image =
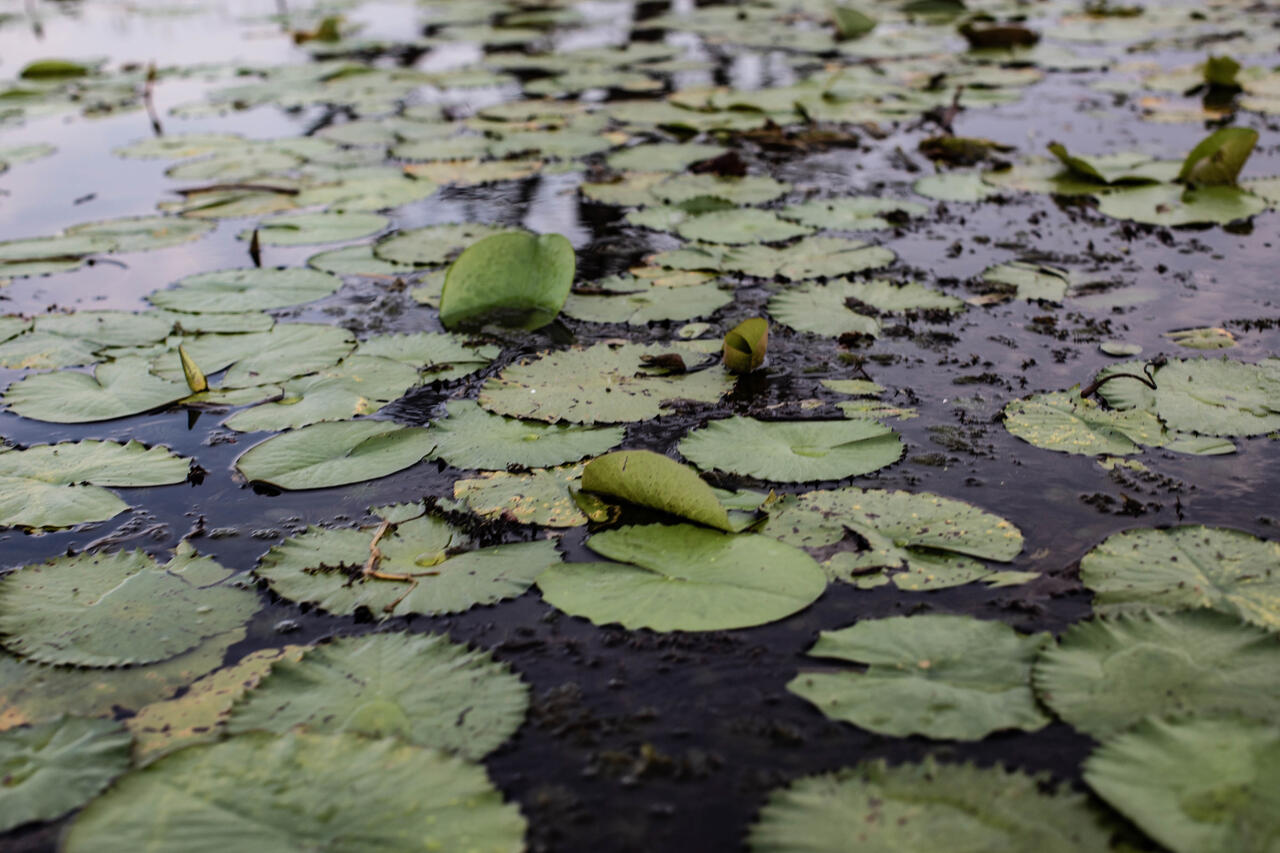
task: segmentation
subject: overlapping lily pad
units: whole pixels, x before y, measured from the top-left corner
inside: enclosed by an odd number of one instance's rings
[[[500,471],[481,472],[477,477],[456,480],[453,485],[453,496],[469,510],[482,518],[525,524],[535,524],[553,528],[584,526],[589,520],[578,505],[574,493],[580,488],[583,464],[572,464],[553,468],[541,468],[519,473]]]
[[[354,355],[334,366],[282,384],[279,395],[263,395],[277,397],[235,414],[225,421],[228,427],[241,432],[286,430],[324,421],[337,421],[375,413],[387,404],[397,399],[419,382],[419,374],[414,367],[392,359]]]
[[[384,477],[415,464],[431,453],[435,445],[427,429],[406,427],[388,421],[361,420],[314,424],[275,436],[249,449],[236,460],[236,469],[249,481],[266,483],[288,490],[325,488]]]
[[[487,412],[471,401],[457,400],[447,404],[448,417],[432,423],[436,445],[433,455],[458,468],[503,470],[512,465],[529,468],[553,466],[600,454],[621,442],[625,431],[622,427],[590,427],[507,418]]]
[[[227,313],[265,310],[310,302],[332,294],[341,286],[341,281],[335,276],[320,271],[301,268],[244,268],[196,274],[182,279],[169,289],[158,291],[148,297],[153,304],[173,311]]]

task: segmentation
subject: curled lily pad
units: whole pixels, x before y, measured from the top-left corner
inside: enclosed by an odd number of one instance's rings
[[[362,850],[388,852],[414,845],[443,849],[512,850],[520,847],[526,826],[515,805],[505,804],[479,765],[392,738],[373,740],[354,734],[327,735],[254,733],[181,750],[123,778],[114,788],[79,814],[64,838],[67,853],[126,853],[154,845],[175,851],[235,847],[248,831],[261,849],[285,849],[299,837],[336,849],[359,837]],[[299,787],[299,779],[321,780]]]
[[[711,488],[692,469],[656,452],[644,450],[624,450],[607,454],[591,461],[585,467],[582,479],[583,489],[668,513],[723,530],[733,529],[726,510]]]
[[[1266,201],[1234,186],[1214,185],[1189,189],[1177,184],[1154,184],[1152,185],[1110,190],[1099,195],[1098,210],[1102,213],[1116,218],[1163,226],[1174,226],[1196,224],[1226,224],[1248,218],[1267,209]]]
[[[1024,637],[1002,623],[950,615],[919,615],[862,621],[839,631],[824,631],[809,652],[810,657],[833,658],[868,666],[865,672],[803,672],[788,684],[788,690],[815,704],[825,715],[886,735],[977,740],[1002,729],[1040,730],[1050,721],[1037,704],[1031,689],[1031,668],[1037,654],[1051,640],[1047,632]]]
[[[762,318],[751,318],[741,323],[727,333],[724,340],[722,353],[726,368],[736,373],[747,373],[761,366],[765,358],[768,341],[768,322]]]
[[[375,413],[419,382],[419,375],[414,367],[390,359],[355,355],[337,365],[303,377],[283,382],[280,399],[267,401],[231,416],[225,423],[230,428],[241,432],[286,430],[324,421],[337,421]]]
[[[457,400],[447,403],[448,417],[431,424],[437,446],[433,454],[457,468],[502,470],[512,465],[530,468],[554,466],[602,453],[622,441],[625,431],[623,427],[589,427],[573,425],[559,425],[502,417],[485,411],[472,401]]]
[[[357,733],[371,738],[390,737],[478,760],[508,739],[521,724],[528,702],[528,687],[504,665],[484,653],[453,644],[444,636],[395,633],[342,638],[306,651],[299,660],[279,659],[268,674],[232,708],[226,729],[233,733],[261,730],[282,733],[297,728],[320,733]]]
[[[1259,135],[1255,129],[1238,127],[1219,128],[1195,146],[1184,161],[1177,179],[1192,186],[1234,186],[1238,175],[1256,145]]]
[[[431,453],[435,445],[427,429],[405,427],[388,421],[362,420],[315,424],[270,438],[248,450],[236,460],[236,468],[246,479],[292,490],[324,488],[380,478],[413,465]]]
[[[813,233],[809,227],[787,222],[766,211],[750,209],[736,209],[706,213],[688,220],[678,226],[676,230],[683,238],[721,244],[737,244],[778,242]]]
[[[282,268],[276,269],[246,268],[196,274],[182,279],[171,288],[151,294],[148,298],[154,305],[175,311],[199,313],[229,313],[264,310],[311,302],[332,294],[341,286],[341,280],[327,273],[303,268]]]
[[[827,582],[820,567],[803,551],[759,535],[726,533],[684,524],[675,526],[651,525],[626,527],[597,534],[588,539],[588,547],[615,562],[559,564],[542,573],[536,580],[544,598],[557,608],[599,624],[619,623],[628,629],[647,628],[657,631],[709,631],[748,627],[782,619],[808,606],[822,594]]]
[[[898,461],[904,451],[903,443],[893,430],[875,421],[858,419],[835,421],[764,421],[737,416],[711,422],[706,426],[690,433],[679,445],[680,453],[699,467],[780,482],[805,482],[843,479],[872,472]]]
[[[482,325],[486,320],[527,329],[537,329],[553,321],[564,303],[572,284],[576,262],[573,246],[560,234],[535,235],[522,231],[512,231],[487,237],[469,246],[451,265],[445,280],[440,303],[440,320],[446,328]]]

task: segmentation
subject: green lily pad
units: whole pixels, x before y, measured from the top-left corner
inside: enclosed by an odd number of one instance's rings
[[[652,197],[667,204],[682,204],[700,197],[711,197],[725,200],[736,205],[750,205],[767,203],[784,195],[792,188],[788,185],[768,176],[727,177],[708,174],[671,176],[653,186],[651,192]]]
[[[543,327],[553,321],[563,305],[573,281],[576,259],[573,246],[560,234],[534,235],[524,231],[511,231],[489,236],[469,246],[451,265],[446,277],[440,301],[440,321],[447,328],[481,325],[488,321],[531,330]]]
[[[77,234],[63,236],[31,238],[0,242],[0,275],[10,278],[44,275],[75,270],[82,266],[91,255],[109,253],[117,247],[115,240],[106,235]]]
[[[980,851],[1036,851],[1040,853],[1077,853],[1110,849],[1111,832],[1083,796],[1064,786],[1056,788],[1044,778],[997,767],[937,764],[931,758],[922,763],[888,767],[883,760],[864,763],[832,773],[802,778],[770,795],[748,837],[751,853],[842,853],[849,850],[849,839],[858,839],[864,850],[900,853],[934,853],[941,838],[953,849]]]
[[[182,343],[188,354],[207,375],[226,369],[219,385],[223,389],[251,387],[278,383],[333,366],[353,351],[354,340],[345,329],[320,324],[280,323],[267,332],[242,334],[219,334],[201,335]],[[151,363],[155,373],[175,382],[182,378],[181,363],[175,346],[163,355],[155,357]]]
[[[851,281],[845,291],[848,299],[852,299],[885,313],[898,313],[910,311],[938,311],[959,312],[965,310],[965,302],[914,282],[898,283],[880,279],[866,281]]]
[[[1086,760],[1083,778],[1100,797],[1173,853],[1263,853],[1274,848],[1280,833],[1280,785],[1275,785],[1275,769],[1280,758],[1280,730],[1273,722],[1229,719],[1193,719],[1171,722],[1148,718],[1132,730],[1108,740]]]
[[[375,336],[362,341],[357,347],[355,355],[387,358],[415,366],[423,376],[424,381],[450,381],[469,375],[487,366],[500,352],[499,347],[484,345],[468,345],[463,339],[448,333],[421,333]]]
[[[299,193],[293,202],[298,206],[322,206],[331,211],[352,212],[371,212],[388,210],[410,204],[432,196],[440,188],[434,182],[405,175],[394,174],[385,177],[353,178],[332,183],[308,188]]]
[[[1171,360],[1156,372],[1155,409],[1160,418],[1170,429],[1216,436],[1247,436],[1265,434],[1280,428],[1280,359],[1268,359],[1256,365],[1224,359]]]
[[[268,146],[257,146],[248,144],[235,148],[227,148],[196,159],[185,160],[169,168],[165,173],[171,178],[188,181],[205,181],[227,183],[251,180],[259,176],[286,172],[302,165],[305,159],[291,152]]]
[[[589,548],[616,562],[565,563],[549,568],[536,579],[544,598],[557,608],[600,625],[618,623],[629,629],[648,628],[655,631],[710,631],[749,627],[782,619],[808,606],[821,595],[827,583],[820,567],[803,551],[759,535],[726,533],[685,524],[630,526],[597,534],[586,540]]]
[[[350,241],[375,234],[385,229],[389,224],[389,220],[381,215],[365,212],[323,212],[319,213],[291,213],[275,216],[261,221],[256,229],[251,228],[239,233],[238,238],[249,241],[256,230],[261,246],[293,246]]]
[[[507,230],[496,226],[469,223],[457,224],[433,225],[396,233],[376,244],[374,248],[374,256],[390,263],[412,266],[432,266],[443,265],[464,248],[486,237],[502,233]]]
[[[306,268],[245,268],[196,274],[179,280],[172,288],[155,292],[147,298],[153,305],[175,311],[197,313],[230,313],[267,310],[306,303],[331,295],[341,286],[341,280],[330,274]]]
[[[30,62],[23,67],[18,75],[21,79],[44,80],[60,80],[87,76],[93,73],[93,68],[89,65],[62,59],[42,59]]]
[[[838,337],[849,334],[876,336],[880,333],[880,324],[875,318],[858,312],[848,306],[848,299],[857,299],[859,293],[868,293],[865,285],[844,279],[838,279],[826,284],[806,282],[796,287],[784,290],[771,298],[767,307],[771,316],[779,322],[795,330],[830,337]]]
[[[207,557],[200,557],[188,543],[182,543],[168,563],[161,566],[143,552],[89,553],[61,557],[42,565],[30,565],[0,580],[0,645],[30,660],[63,665],[106,667],[159,662],[194,648],[203,640],[242,625],[259,607],[258,597],[250,591],[222,584],[232,573]]]
[[[606,161],[611,168],[620,171],[664,171],[671,172],[680,171],[693,163],[715,157],[726,152],[724,148],[713,145],[684,143],[647,143],[616,152],[609,156]]]
[[[812,228],[787,222],[770,212],[752,209],[736,209],[706,213],[683,222],[676,229],[680,236],[690,240],[697,240],[720,244],[745,244],[779,242],[812,233]]]
[[[170,333],[174,325],[172,315],[154,311],[140,313],[106,310],[102,311],[80,311],[73,313],[53,313],[37,316],[34,321],[34,331],[52,333],[81,339],[100,346],[132,346],[162,340]]]
[[[1236,187],[1215,185],[1188,189],[1178,184],[1155,184],[1108,190],[1098,196],[1098,211],[1108,216],[1161,226],[1174,226],[1194,224],[1226,224],[1248,218],[1267,209],[1267,201]]]
[[[645,450],[622,450],[602,456],[586,464],[582,479],[582,489],[668,513],[722,530],[731,530],[732,526],[725,508],[713,490],[692,469],[656,452]]]
[[[236,468],[248,481],[269,483],[283,489],[295,490],[324,488],[381,478],[411,466],[430,454],[435,445],[427,429],[406,427],[386,421],[362,420],[315,424],[275,436],[249,449],[236,460]]]
[[[922,178],[914,182],[913,189],[919,195],[947,202],[975,203],[1000,193],[1000,189],[985,182],[981,174],[974,172],[947,172]]]
[[[190,392],[185,382],[169,381],[153,374],[144,359],[126,358],[98,365],[92,374],[67,371],[31,375],[11,385],[4,395],[4,400],[11,410],[23,416],[36,420],[60,423],[81,423],[116,419],[157,409],[186,397]]]
[[[30,822],[52,820],[84,804],[97,795],[129,768],[131,739],[127,730],[113,721],[66,717],[31,727],[11,730],[0,736],[0,770],[6,783],[0,795],[0,833]]]
[[[1142,445],[1159,446],[1166,443],[1163,426],[1152,412],[1141,409],[1118,411],[1105,409],[1092,399],[1081,398],[1076,390],[1069,392],[1050,392],[1012,401],[1004,408],[1004,425],[1010,433],[1037,447],[1061,452],[1084,455],[1125,455],[1140,452]]]
[[[1280,632],[1280,543],[1255,537],[1247,533],[1229,528],[1192,525],[1161,529],[1136,529],[1114,534],[1087,553],[1081,561],[1081,581],[1095,593],[1094,608],[1096,612],[1111,613],[1143,609],[1171,610],[1205,608],[1217,610],[1276,632]]]
[[[1231,348],[1235,346],[1236,342],[1234,335],[1228,330],[1217,327],[1198,327],[1167,332],[1163,336],[1177,345],[1191,349],[1206,350],[1211,350]]]
[[[901,440],[893,430],[875,421],[857,419],[833,421],[765,421],[735,416],[727,419],[713,421],[689,434],[679,445],[680,453],[699,467],[779,482],[808,482],[822,480],[837,480],[869,473],[896,462],[905,451]]]
[[[374,256],[372,245],[355,245],[320,253],[308,258],[307,263],[312,268],[337,275],[349,275],[392,278],[409,275],[415,272],[415,267],[385,261]]]
[[[514,419],[491,414],[472,401],[454,400],[447,404],[448,417],[431,423],[436,445],[433,457],[443,459],[456,468],[503,470],[512,465],[528,468],[555,466],[602,453],[622,442],[625,434],[624,427],[590,427]]]
[[[333,367],[283,383],[281,399],[265,402],[235,414],[224,422],[227,427],[242,432],[286,430],[324,421],[336,421],[375,413],[387,404],[399,398],[419,381],[418,371],[413,367],[390,359],[355,355]]]
[[[111,152],[119,157],[133,159],[185,159],[209,155],[228,148],[233,148],[244,144],[244,138],[234,134],[204,133],[187,133],[148,137],[115,149]]]
[[[816,200],[783,208],[779,213],[783,218],[793,220],[812,227],[827,230],[845,230],[852,231],[885,229],[893,227],[885,215],[917,217],[929,211],[927,206],[918,203],[864,196],[842,198]]]
[[[226,727],[229,732],[269,731],[283,734],[296,728],[323,734],[354,733],[372,738],[389,737],[478,760],[508,739],[522,723],[528,703],[528,687],[505,665],[494,661],[487,653],[452,644],[444,635],[376,634],[360,637],[341,638],[307,651],[298,661],[283,659],[273,663],[270,673],[233,708]]]
[[[88,341],[56,334],[32,331],[12,338],[0,344],[0,366],[12,369],[26,369],[45,370],[91,364],[97,361],[97,346]]]
[[[1061,143],[1049,143],[1048,150],[1078,178],[1104,185],[1129,183],[1146,184],[1156,183],[1172,179],[1169,163],[1156,160],[1150,156],[1139,152],[1119,152],[1103,155],[1072,155]]]
[[[732,293],[711,282],[673,288],[656,282],[633,279],[631,286],[635,292],[588,294],[571,293],[565,301],[562,313],[575,319],[593,322],[644,325],[652,322],[679,321],[708,316],[733,301]]]
[[[587,525],[588,519],[578,506],[573,492],[580,487],[583,465],[573,464],[554,468],[535,469],[521,473],[498,471],[481,472],[477,477],[455,480],[453,486],[453,497],[464,504],[468,510],[483,518],[555,528],[565,528]]]
[[[66,229],[67,235],[96,237],[109,240],[115,245],[112,251],[119,252],[149,251],[180,245],[202,237],[214,229],[214,223],[184,217],[166,216],[139,216],[76,225]]]
[[[602,344],[547,353],[530,360],[511,365],[482,385],[478,400],[481,406],[495,413],[555,422],[561,420],[590,424],[646,420],[662,413],[674,399],[715,402],[729,390],[734,380],[717,370],[706,370],[685,374],[646,373],[642,356],[680,355],[689,361],[699,357],[698,351],[681,345]]]
[[[264,556],[255,571],[279,596],[340,615],[349,615],[364,607],[377,618],[413,613],[432,614],[453,613],[515,597],[526,591],[540,571],[560,561],[553,541],[544,540],[463,551],[470,543],[465,535],[435,517],[418,517],[397,524],[376,543],[381,555],[374,568],[385,575],[413,575],[403,580],[361,574],[368,561],[378,528],[330,530],[314,527],[274,547]]]
[[[1243,624],[1234,617],[1206,611],[1127,614],[1075,624],[1062,636],[1060,645],[1045,649],[1035,667],[1035,686],[1042,701],[1067,722],[1099,739],[1124,731],[1149,715],[1170,717],[1240,715],[1273,721],[1280,710],[1280,656],[1276,656],[1278,638],[1267,631]]]
[[[1012,286],[1016,291],[1018,298],[1059,303],[1066,297],[1070,283],[1070,277],[1067,271],[1052,267],[1022,262],[1011,262],[989,267],[981,273],[984,281]]]
[[[789,690],[817,706],[825,715],[884,735],[979,740],[993,732],[1010,729],[1036,731],[1050,722],[1038,706],[1030,686],[1032,664],[1039,651],[1052,640],[1048,634],[1021,635],[1002,623],[951,615],[919,615],[861,621],[849,628],[822,632],[809,657],[832,658],[868,666],[865,672],[802,672],[787,685]]]
[[[296,847],[298,838],[335,850],[354,843],[369,853],[390,853],[416,847],[446,850],[516,850],[521,846],[526,824],[515,805],[505,803],[480,766],[391,738],[376,741],[353,734],[330,735],[253,733],[178,751],[122,778],[110,792],[91,803],[74,821],[63,840],[66,853],[135,853],[149,845],[171,850],[232,849],[249,834],[257,850],[272,853]]]

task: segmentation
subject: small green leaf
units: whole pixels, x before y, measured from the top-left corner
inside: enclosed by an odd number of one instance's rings
[[[607,454],[591,461],[585,467],[582,480],[582,490],[612,496],[639,505],[666,512],[722,530],[733,529],[726,510],[712,490],[693,469],[655,452],[646,450],[624,450]]]
[[[1210,85],[1226,89],[1239,88],[1237,76],[1241,68],[1240,63],[1228,56],[1215,57],[1211,55],[1203,65],[1203,73],[1204,81]]]
[[[1257,131],[1249,128],[1230,127],[1219,129],[1196,145],[1187,156],[1176,179],[1194,187],[1235,186],[1237,177],[1256,145],[1259,135]]]
[[[53,79],[66,79],[86,76],[90,74],[92,70],[89,66],[68,60],[56,59],[35,60],[23,67],[19,74],[20,79],[48,80]]]
[[[851,6],[835,5],[832,8],[832,17],[837,31],[841,39],[853,39],[858,38],[872,31],[877,24],[877,19]]]
[[[179,344],[178,349],[183,372],[188,386],[192,393],[200,393],[208,390],[209,386],[205,375],[195,361],[190,356],[183,345]]]
[[[756,369],[763,363],[766,353],[768,341],[768,321],[762,318],[751,318],[741,323],[725,335],[723,347],[723,358],[726,368],[737,373],[746,373]]]
[[[440,303],[440,318],[446,329],[480,325],[488,321],[529,329],[537,329],[553,321],[562,308],[571,288],[576,262],[573,246],[560,234],[535,235],[522,231],[512,231],[487,237],[465,249],[448,270]]]

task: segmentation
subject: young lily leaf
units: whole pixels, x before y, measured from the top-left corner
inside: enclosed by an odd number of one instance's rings
[[[827,582],[820,567],[805,552],[760,535],[732,534],[684,524],[673,526],[657,524],[619,528],[590,536],[587,547],[616,562],[561,563],[540,574],[537,581],[544,598],[555,607],[600,625],[617,623],[628,629],[648,628],[655,631],[713,631],[749,627],[779,620],[807,607],[822,594]]]
[[[1080,566],[1081,581],[1094,592],[1094,610],[1105,614],[1145,609],[1168,610],[1210,608],[1280,633],[1280,543],[1255,537],[1245,532],[1228,528],[1191,525],[1164,529],[1137,529],[1114,534],[1085,555]]]
[[[1224,89],[1240,89],[1237,77],[1242,67],[1239,62],[1228,56],[1209,56],[1202,67],[1202,71],[1204,82],[1212,86]]]
[[[832,18],[838,34],[841,39],[856,39],[872,31],[877,24],[877,19],[853,7],[838,4],[832,6]]]
[[[307,651],[298,661],[283,659],[274,663],[269,674],[233,708],[226,727],[229,732],[269,731],[283,734],[298,728],[321,734],[356,733],[370,738],[393,737],[415,745],[431,747],[477,760],[503,744],[521,724],[528,704],[528,687],[506,665],[494,661],[488,654],[451,643],[445,635],[389,633],[338,639]]]
[[[206,376],[195,361],[190,356],[183,345],[179,344],[178,349],[182,368],[188,387],[193,394],[208,391],[209,387]]]
[[[98,365],[92,374],[68,371],[30,375],[10,386],[4,396],[5,403],[16,413],[35,420],[62,423],[81,423],[110,420],[158,409],[185,397],[191,392],[185,382],[165,379],[152,373],[147,362],[139,358],[125,358]]]
[[[866,762],[831,773],[801,778],[770,795],[748,837],[751,853],[789,853],[796,850],[796,839],[805,839],[805,853],[845,853],[853,837],[867,850],[921,853],[935,852],[940,839],[976,850],[1035,851],[1039,853],[1076,853],[1109,850],[1112,832],[1083,796],[1063,784],[1059,790],[1042,777],[996,767],[938,764],[930,757],[922,763],[888,767],[883,760]]]
[[[158,662],[188,651],[203,640],[242,625],[260,606],[254,592],[222,584],[232,573],[209,558],[199,556],[184,542],[167,564],[159,565],[142,551],[103,554],[88,552],[26,567],[0,580],[0,644],[29,660],[64,665],[107,667]]]
[[[249,268],[224,270],[193,275],[180,280],[172,288],[155,292],[148,297],[151,304],[174,311],[197,313],[231,313],[267,310],[311,302],[332,294],[342,285],[336,275],[303,268],[281,268],[277,269]]]
[[[822,632],[808,655],[869,665],[865,672],[802,672],[788,684],[788,690],[815,704],[825,715],[885,735],[977,740],[1004,729],[1039,730],[1050,720],[1038,707],[1030,686],[1033,659],[1052,638],[1046,632],[1024,637],[1002,623],[950,615],[921,615],[860,621],[847,629]]]
[[[18,75],[20,79],[41,80],[59,80],[86,76],[92,73],[92,67],[69,60],[57,59],[44,59],[30,62],[22,68]]]
[[[809,482],[823,480],[838,480],[869,473],[896,462],[904,452],[904,445],[893,430],[875,421],[858,419],[833,421],[765,421],[735,416],[727,419],[713,421],[689,434],[679,445],[680,453],[699,467],[779,482]]]
[[[531,330],[541,328],[554,320],[564,303],[572,284],[576,262],[573,246],[560,234],[535,235],[522,231],[512,231],[487,237],[465,249],[449,268],[440,300],[440,320],[447,329],[480,325],[489,321]]]
[[[1238,715],[1271,721],[1280,711],[1280,655],[1276,654],[1280,639],[1264,630],[1243,624],[1238,619],[1218,613],[1199,611],[1162,614],[1147,612],[1076,623],[1062,636],[1060,645],[1044,650],[1035,667],[1035,685],[1042,700],[1069,724],[1099,739],[1124,731],[1148,716],[1168,717]]]
[[[1171,722],[1149,717],[1131,730],[1106,741],[1084,762],[1084,780],[1098,795],[1162,845],[1176,853],[1264,853],[1280,838],[1280,787],[1274,783],[1274,769],[1280,757],[1280,730],[1273,722],[1228,717],[1184,720]]]
[[[130,761],[130,735],[120,724],[112,721],[65,717],[31,727],[11,730],[0,736],[0,764],[6,783],[0,797],[0,833],[30,822],[52,820],[84,804],[105,789],[111,781],[128,769]]]
[[[413,465],[431,453],[435,445],[427,429],[406,427],[386,421],[363,420],[315,424],[270,438],[248,450],[236,460],[236,469],[249,481],[266,483],[291,490],[324,488],[381,478]]]
[[[431,424],[437,446],[433,454],[457,468],[503,470],[512,465],[529,468],[554,466],[602,453],[621,442],[626,434],[623,427],[593,427],[554,424],[509,418],[487,412],[473,401],[455,400],[447,404],[448,417]]]
[[[1196,145],[1188,154],[1176,179],[1194,187],[1235,186],[1237,177],[1256,145],[1259,135],[1257,131],[1250,128],[1230,127],[1219,129]]]
[[[733,530],[726,510],[711,488],[692,469],[656,452],[645,450],[624,450],[603,455],[586,464],[582,477],[582,489],[665,512],[722,530]]]
[[[749,373],[762,365],[766,354],[768,339],[768,321],[762,318],[752,318],[742,322],[726,334],[723,344],[723,360],[727,369],[736,373]]]
[[[560,560],[553,541],[544,540],[468,550],[467,536],[438,518],[426,516],[383,527],[332,530],[314,527],[272,548],[261,560],[254,573],[265,580],[274,592],[289,600],[312,605],[332,614],[349,615],[363,608],[379,619],[411,613],[430,614],[454,613],[521,595],[541,571]]]
[[[440,849],[512,850],[521,847],[526,825],[515,804],[505,804],[480,765],[392,738],[373,740],[354,734],[252,733],[175,752],[125,777],[78,815],[63,840],[66,853],[129,853],[151,846],[171,850],[234,849],[249,831],[262,849],[284,849],[301,837],[318,846],[339,849],[358,837],[363,850],[404,850],[407,844],[436,846]],[[299,779],[318,780],[301,792]]]

